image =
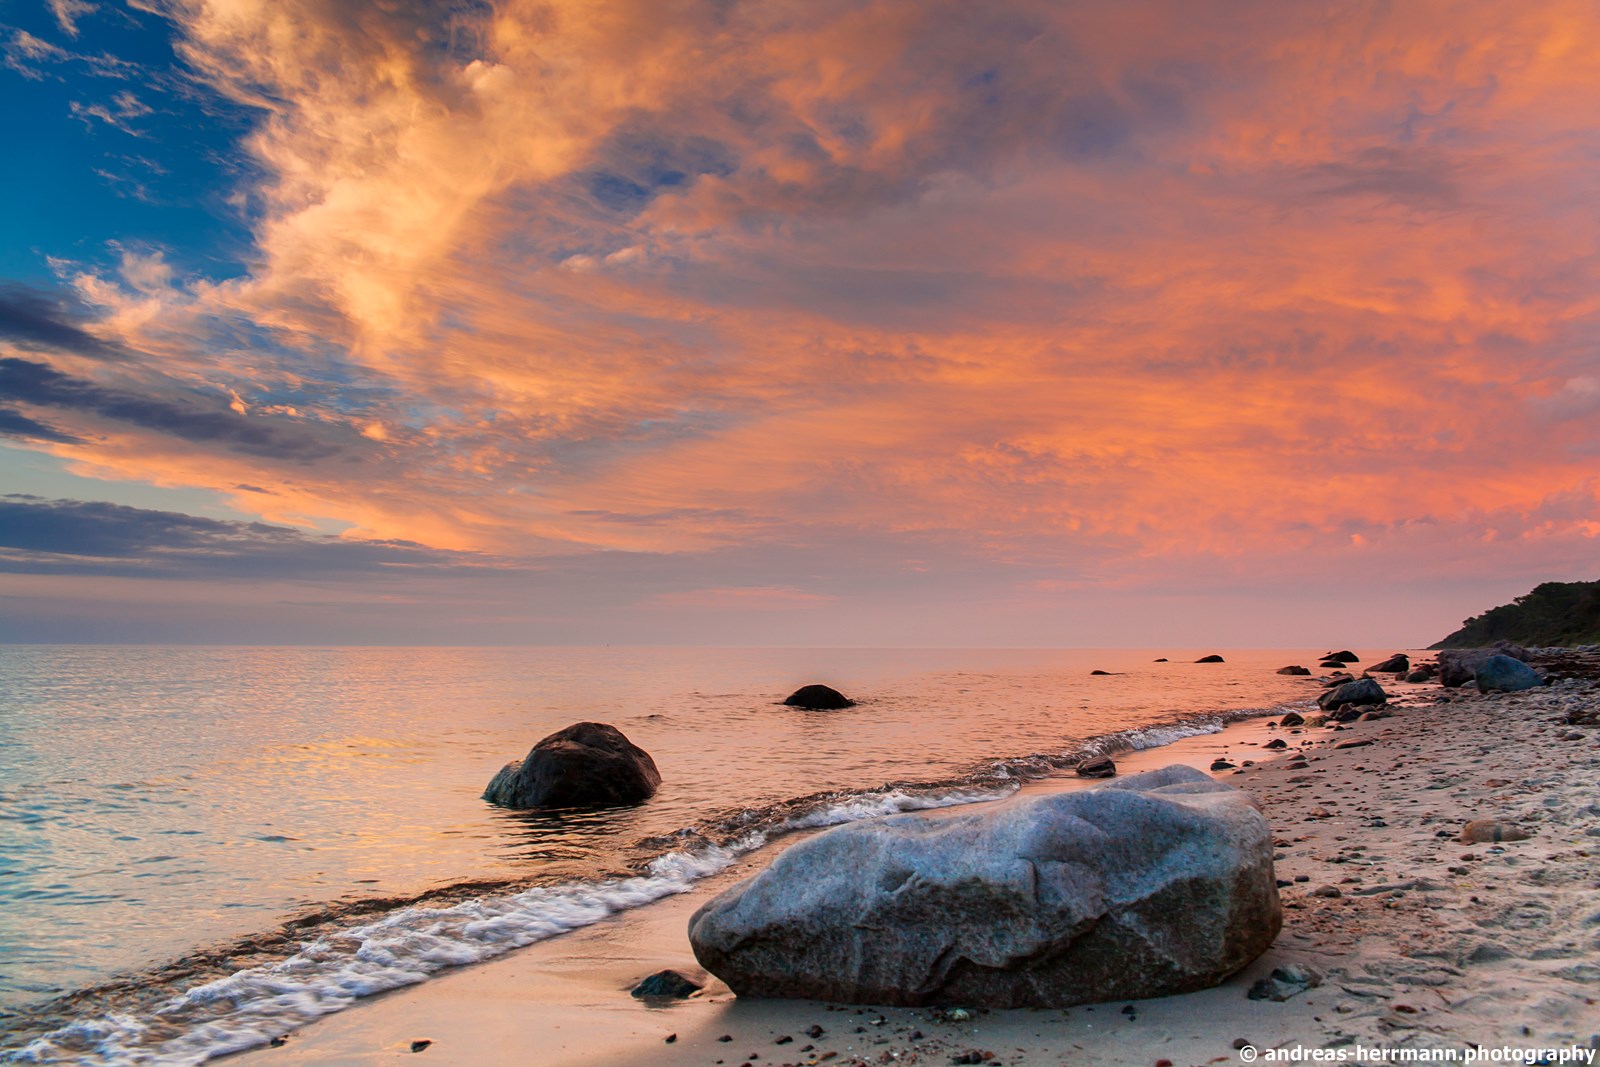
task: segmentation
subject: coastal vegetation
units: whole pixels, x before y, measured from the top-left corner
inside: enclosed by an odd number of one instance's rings
[[[1600,643],[1600,581],[1580,582],[1545,582],[1509,604],[1498,606],[1464,621],[1462,627],[1429,648],[1440,649],[1483,647],[1502,641],[1537,647],[1570,646]]]

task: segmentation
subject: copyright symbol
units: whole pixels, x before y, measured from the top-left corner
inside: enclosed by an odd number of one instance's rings
[[[1255,1061],[1258,1055],[1258,1051],[1253,1045],[1244,1045],[1238,1051],[1238,1055],[1243,1062],[1248,1063]]]

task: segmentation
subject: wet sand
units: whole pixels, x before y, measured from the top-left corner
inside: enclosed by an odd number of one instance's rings
[[[968,1017],[927,1009],[873,1009],[800,1001],[741,1001],[714,979],[695,997],[662,1005],[635,1001],[627,992],[644,975],[669,967],[702,979],[685,936],[688,918],[711,895],[760,869],[800,834],[778,842],[690,892],[414,987],[371,999],[240,1058],[254,1067],[299,1063],[622,1065],[947,1064],[1204,1064],[1243,1061],[1235,1044],[1268,1048],[1559,1047],[1600,1042],[1600,732],[1559,722],[1569,710],[1600,705],[1594,682],[1565,683],[1520,694],[1490,695],[1384,683],[1397,696],[1392,717],[1328,728],[1275,729],[1264,719],[1117,759],[1122,774],[1183,762],[1205,770],[1221,755],[1242,766],[1216,775],[1254,794],[1274,827],[1286,926],[1268,953],[1217,988],[1176,997],[1054,1010],[971,1011]],[[1289,964],[1315,969],[1322,983],[1283,1002],[1247,998],[1252,983]],[[1498,818],[1529,832],[1527,840],[1465,845],[1457,838],[1466,821]],[[1028,786],[1029,791],[1082,788],[1079,779],[1055,778]],[[1278,754],[1262,746],[1281,735],[1290,747]]]

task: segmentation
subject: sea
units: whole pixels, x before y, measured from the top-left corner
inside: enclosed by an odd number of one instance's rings
[[[0,1063],[191,1064],[253,1046],[375,993],[414,983],[681,893],[786,834],[885,814],[1001,799],[1033,779],[1064,773],[1084,757],[1152,747],[1307,703],[1317,690],[1275,669],[1293,662],[1315,668],[1319,649],[1170,649],[426,648],[0,646]],[[515,812],[487,805],[480,795],[494,773],[548,734],[582,720],[610,723],[651,754],[664,779],[656,796],[639,806],[591,811]],[[803,711],[780,703],[795,688],[819,681],[859,701],[845,711]]]

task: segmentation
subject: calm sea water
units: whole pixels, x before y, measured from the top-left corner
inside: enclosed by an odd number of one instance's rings
[[[782,831],[892,811],[987,799],[1100,746],[1157,744],[1309,696],[1305,681],[1273,674],[1285,662],[1315,663],[1315,650],[1223,650],[1224,665],[1191,662],[1214,650],[804,650],[412,648],[9,647],[0,648],[0,1011],[14,1039],[105,1007],[106,997],[59,1001],[41,1013],[29,1007],[122,974],[125,1013],[229,974],[229,1013],[162,1006],[162,1025],[120,1030],[77,1020],[78,1033],[34,1046],[34,1053],[106,1063],[203,1059],[347,1003],[350,996],[422,979],[448,964],[470,962],[679,890]],[[493,772],[547,734],[582,719],[610,722],[652,754],[665,779],[657,797],[641,807],[578,815],[509,813],[479,798]],[[777,704],[796,686],[828,681],[862,702],[845,712],[802,712]],[[308,911],[326,918],[308,952],[294,939],[250,938]],[[252,1000],[254,975],[281,1001],[286,972],[306,987],[284,1011]],[[223,951],[192,967],[198,948],[222,945]]]

